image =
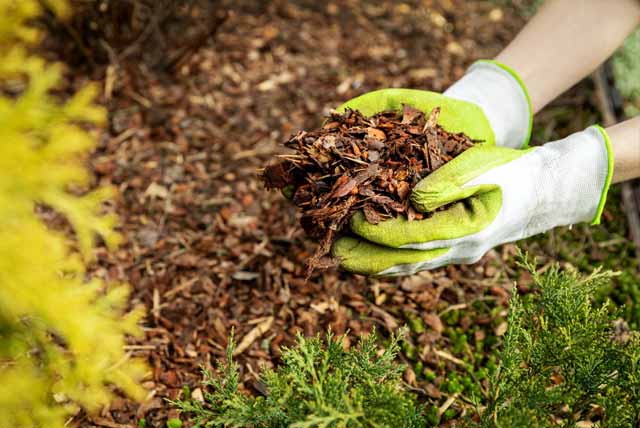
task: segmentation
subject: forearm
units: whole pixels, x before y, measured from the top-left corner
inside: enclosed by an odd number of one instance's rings
[[[640,177],[640,117],[636,117],[606,129],[613,150],[614,158],[613,182],[615,183],[631,179]]]
[[[601,63],[612,54],[623,41],[640,23],[640,1],[636,0],[548,0],[512,42],[497,56],[496,60],[514,69],[522,79],[529,92],[534,114],[561,93],[589,74]]]

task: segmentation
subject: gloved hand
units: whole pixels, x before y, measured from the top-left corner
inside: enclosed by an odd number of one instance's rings
[[[442,94],[429,91],[406,89],[384,89],[366,93],[347,102],[338,108],[338,112],[347,108],[359,110],[367,117],[386,110],[400,110],[403,104],[408,104],[428,114],[434,107],[442,107],[438,123],[449,132],[463,132],[473,139],[483,140],[488,143],[506,147],[521,148],[528,144],[531,132],[532,116],[531,104],[524,85],[516,73],[507,67],[496,62],[483,60],[473,64],[462,78]]]
[[[350,222],[351,230],[360,238],[344,237],[334,243],[332,254],[341,260],[341,266],[348,271],[370,275],[404,275],[453,263],[474,263],[487,251],[497,245],[522,239],[558,226],[590,221],[597,225],[604,205],[613,170],[613,157],[608,137],[602,128],[594,126],[566,138],[543,146],[524,150],[481,144],[466,151],[419,182],[411,196],[414,207],[423,212],[433,212],[432,216],[422,220],[390,219],[375,225],[366,222],[364,215],[356,214]]]

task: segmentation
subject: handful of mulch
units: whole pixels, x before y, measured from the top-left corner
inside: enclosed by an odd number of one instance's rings
[[[322,128],[311,132],[301,131],[284,144],[295,152],[280,156],[282,160],[265,168],[261,178],[268,189],[282,189],[302,211],[301,225],[307,234],[321,240],[318,249],[308,262],[309,272],[320,265],[320,259],[328,253],[336,236],[356,211],[362,210],[367,220],[374,224],[394,216],[406,215],[409,220],[422,219],[424,215],[414,210],[409,198],[413,188],[420,180],[464,151],[473,146],[475,142],[462,133],[454,134],[446,131],[436,123],[440,112],[439,108],[433,109],[427,118],[422,111],[405,105],[402,112],[386,111],[367,118],[358,111],[348,110],[342,114],[332,113]]]

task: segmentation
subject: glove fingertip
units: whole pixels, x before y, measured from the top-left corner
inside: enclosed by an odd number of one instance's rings
[[[403,216],[384,219],[376,224],[370,223],[362,212],[358,212],[352,216],[350,223],[350,228],[353,233],[366,240],[390,248],[398,248],[404,244],[406,236],[406,227],[408,220]]]
[[[427,186],[424,186],[424,188],[416,187],[413,191],[410,197],[410,200],[413,206],[417,211],[425,213],[431,212],[446,204],[446,202],[441,201],[442,197],[442,192],[434,191]]]
[[[371,234],[371,228],[375,228],[376,225],[368,222],[363,212],[362,211],[358,211],[354,213],[349,222],[349,225],[352,232],[364,238]]]
[[[445,248],[427,251],[404,249],[396,249],[379,245],[357,238],[347,236],[339,239],[332,246],[332,256],[338,259],[341,268],[353,273],[374,276],[382,276],[393,275],[396,266],[415,267],[424,265],[428,262],[447,253],[449,249]],[[401,269],[396,274],[400,275],[413,273],[406,269]]]
[[[356,238],[348,236],[345,236],[335,241],[332,245],[331,249],[331,253],[332,257],[338,258],[342,258],[357,247],[360,241]]]

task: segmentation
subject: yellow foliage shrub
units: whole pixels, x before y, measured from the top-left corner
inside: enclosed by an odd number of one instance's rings
[[[115,217],[101,214],[103,202],[112,194],[110,188],[100,188],[80,197],[68,191],[72,186],[85,185],[91,180],[85,165],[86,154],[95,144],[94,138],[78,125],[82,123],[102,123],[105,119],[105,111],[91,103],[97,89],[89,86],[62,104],[49,93],[60,80],[61,68],[29,53],[27,45],[38,40],[39,34],[27,23],[40,13],[38,0],[0,0],[0,154],[0,427],[63,427],[66,418],[80,406],[92,411],[110,401],[112,385],[137,398],[143,393],[138,384],[146,369],[142,363],[128,358],[124,351],[125,335],[141,333],[137,325],[142,315],[141,309],[126,313],[128,290],[124,285],[108,287],[99,279],[87,279],[85,264],[90,259],[98,234],[111,248],[118,243],[118,236],[114,231]],[[76,236],[71,237],[48,228],[35,213],[36,204],[43,204],[64,215],[73,227]],[[47,4],[59,14],[67,13],[66,2],[50,0]]]

